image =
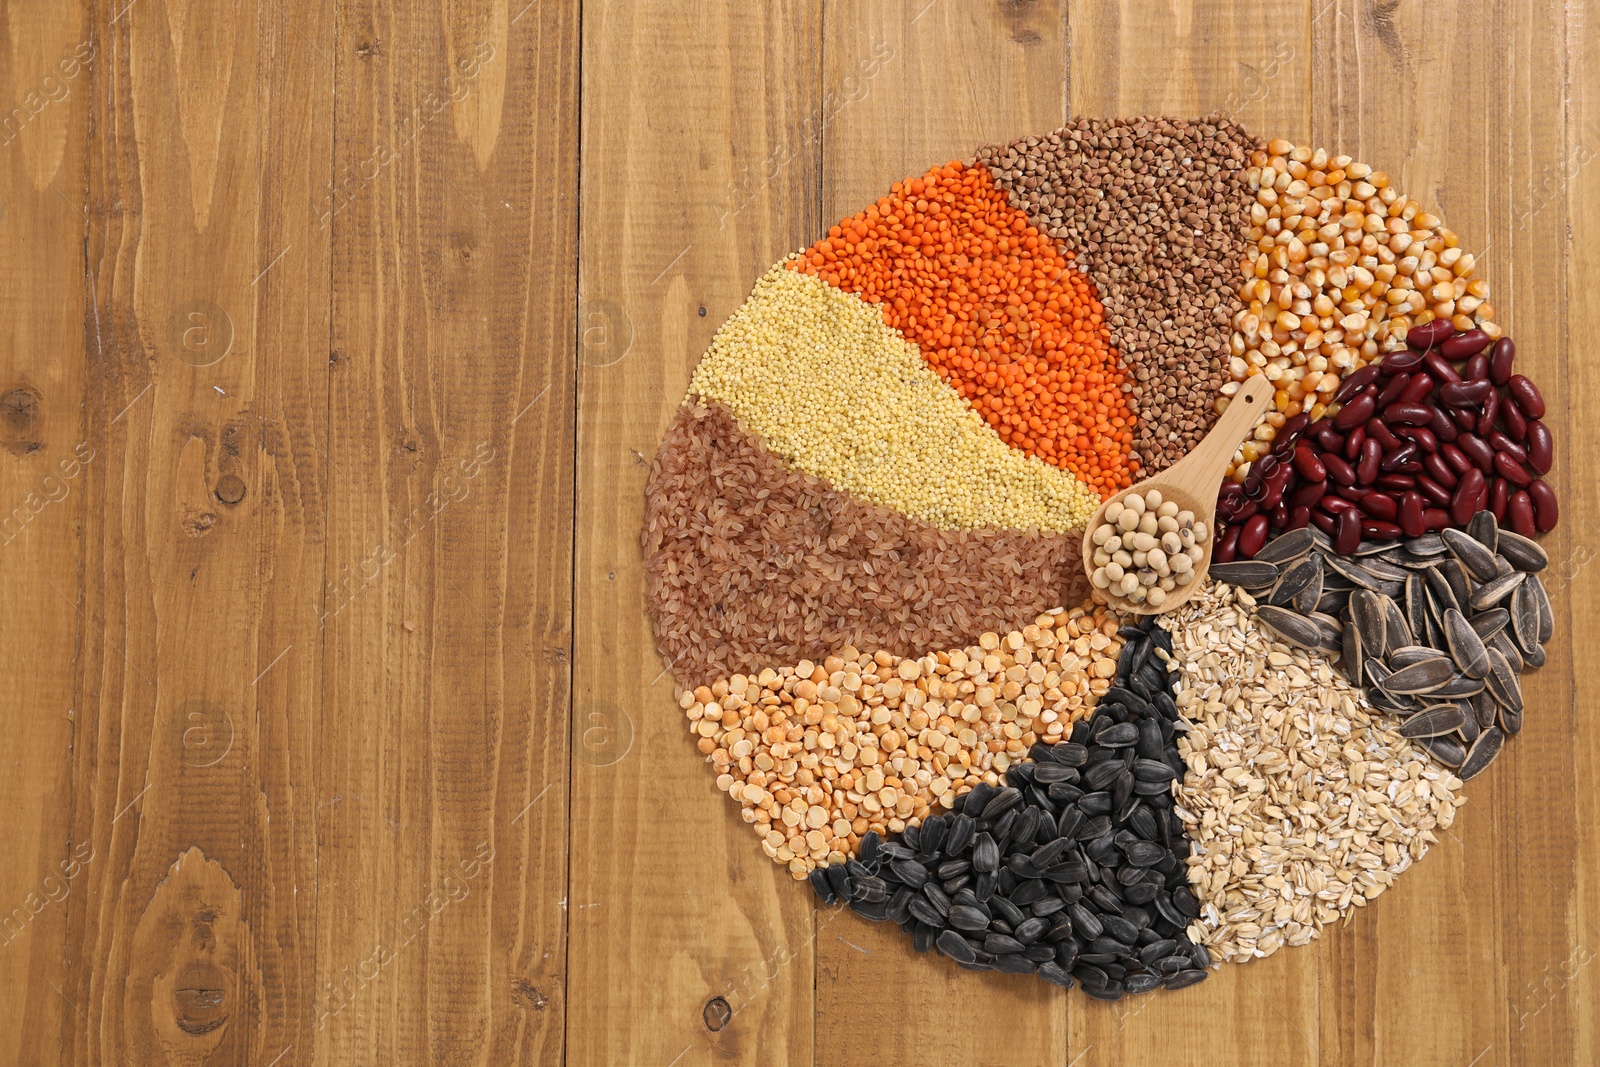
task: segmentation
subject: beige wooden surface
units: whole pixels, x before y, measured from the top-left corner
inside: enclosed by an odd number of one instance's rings
[[[0,657],[10,693],[0,709],[0,1064],[550,1064],[1085,1065],[1107,1063],[1582,1065],[1600,1059],[1600,707],[1573,683],[1600,646],[1599,579],[1600,369],[1600,18],[1580,4],[1091,0],[691,2],[656,0],[268,0],[0,0]],[[1369,160],[1440,212],[1479,256],[1522,360],[1552,401],[1563,521],[1549,543],[1558,633],[1545,668],[1528,680],[1528,727],[1482,780],[1447,839],[1391,891],[1310,947],[1223,971],[1190,990],[1114,1004],[916,956],[899,932],[824,909],[767,859],[688,743],[644,620],[638,534],[647,464],[702,349],[765,267],[904,178],[989,143],[1056,128],[1070,115],[1211,112]]]

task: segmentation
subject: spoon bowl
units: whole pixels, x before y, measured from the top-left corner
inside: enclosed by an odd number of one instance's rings
[[[1263,375],[1247,378],[1206,437],[1182,459],[1164,471],[1117,493],[1100,505],[1085,528],[1082,541],[1082,558],[1087,574],[1094,574],[1092,533],[1104,522],[1104,514],[1110,503],[1153,489],[1205,524],[1208,534],[1201,559],[1193,567],[1194,578],[1187,584],[1174,587],[1160,607],[1130,601],[1107,590],[1094,589],[1094,596],[1121,613],[1142,616],[1168,613],[1185,603],[1199,588],[1208,571],[1216,543],[1215,516],[1218,491],[1235,450],[1273,400],[1275,390]]]

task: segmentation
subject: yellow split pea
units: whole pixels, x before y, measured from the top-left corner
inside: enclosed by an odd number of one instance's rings
[[[732,677],[681,695],[680,701],[699,748],[717,773],[717,786],[741,804],[741,817],[762,836],[764,851],[796,876],[856,854],[862,835],[897,833],[952,803],[980,781],[995,785],[1013,763],[1025,761],[1034,742],[1064,741],[1076,721],[1087,717],[1112,683],[1123,641],[1116,633],[1121,620],[1106,609],[1086,605],[1069,612],[1055,608],[1016,632],[983,634],[975,646],[911,658],[846,649],[822,662]]]
[[[1099,505],[1099,497],[1073,475],[1011,448],[925,361],[917,347],[885,324],[878,309],[808,274],[785,269],[780,262],[758,282],[746,303],[722,325],[694,374],[689,394],[721,401],[772,450],[837,488],[946,529],[1006,528],[1057,533],[1081,528]]]

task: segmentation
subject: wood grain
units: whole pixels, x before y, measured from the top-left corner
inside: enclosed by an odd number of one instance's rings
[[[983,142],[1004,142],[1066,122],[1065,8],[1056,2],[1027,5],[971,5],[952,0],[906,4],[870,1],[829,6],[824,12],[824,101],[823,145],[822,214],[824,227],[887,194],[892,183],[971,154]],[[1067,1061],[1063,995],[1042,983],[1021,981],[1014,976],[969,973],[936,956],[918,956],[897,927],[864,923],[851,914],[821,908],[818,913],[816,997],[816,1062],[841,1065],[1052,1064]],[[975,1020],[965,1026],[930,1026],[927,1021],[954,1013]],[[920,1007],[901,1013],[881,1000],[884,989],[894,989],[894,1001]]]
[[[816,232],[818,7],[813,2],[754,6],[726,0],[674,8],[605,0],[584,6],[584,154],[581,235],[577,531],[567,1056],[572,1064],[812,1063],[812,926],[810,893],[770,862],[691,744],[644,615],[640,532],[645,481],[658,438],[682,397],[692,368],[719,323],[738,307],[765,268]]]
[[[327,170],[329,68],[299,48],[268,59],[292,17],[155,0],[125,11],[121,3],[95,3],[89,15],[96,38],[86,213],[93,345],[84,403],[96,458],[85,486],[72,837],[94,843],[82,897],[71,898],[66,997],[78,1008],[63,1030],[64,1061],[157,1060],[265,1062],[304,1039],[316,883],[314,853],[304,843],[320,665],[314,615],[301,609],[321,581],[322,474],[300,428],[320,424],[324,392],[306,326],[326,321],[326,245],[313,239],[302,206]]]
[[[543,2],[518,14],[495,2],[347,4],[340,11],[333,188],[326,204],[333,247],[331,350],[321,353],[330,380],[328,562],[321,606],[327,662],[318,785],[318,859],[326,879],[318,915],[317,1060],[329,1062],[551,1063],[561,1061],[568,686],[571,604],[572,302],[576,257],[576,3]]]
[[[85,3],[6,5],[0,7],[0,100],[17,102],[0,115],[0,386],[0,603],[6,606],[0,637],[0,673],[24,699],[8,705],[0,754],[0,800],[8,862],[0,863],[0,1063],[16,1063],[57,1043],[66,1018],[78,1016],[63,994],[67,981],[63,955],[70,895],[83,893],[87,867],[94,863],[92,842],[72,836],[70,764],[75,705],[72,675],[78,619],[79,526],[92,450],[83,437],[82,396],[87,354],[82,205],[90,73],[95,48]]]
[[[1600,27],[1585,6],[1545,0],[1417,6],[1354,0],[990,0],[637,3],[626,0],[272,0],[0,0],[0,604],[0,665],[15,697],[1,706],[0,1064],[949,1064],[1250,1063],[1590,1064],[1600,1046],[1600,754],[1579,659],[1600,641],[1600,621],[1573,607],[1597,578],[1600,370]],[[1478,257],[1526,369],[1551,401],[1563,524],[1547,542],[1558,630],[1545,668],[1527,678],[1528,728],[1469,793],[1459,824],[1394,888],[1308,948],[1222,971],[1190,990],[1112,1004],[915,955],[899,931],[826,908],[770,861],[690,745],[643,614],[638,530],[649,461],[700,354],[764,268],[910,175],[992,143],[1059,127],[1068,116],[1211,112],[1369,160],[1446,219]]]

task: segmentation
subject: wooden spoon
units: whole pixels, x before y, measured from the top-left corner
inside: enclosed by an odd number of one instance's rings
[[[1105,511],[1111,502],[1123,500],[1131,494],[1157,489],[1163,498],[1194,514],[1198,522],[1204,522],[1209,534],[1203,546],[1204,556],[1194,567],[1195,579],[1168,592],[1160,608],[1144,603],[1135,604],[1106,590],[1095,590],[1095,594],[1123,614],[1144,615],[1161,614],[1176,609],[1194,594],[1208,571],[1217,537],[1215,529],[1216,499],[1228,465],[1241,440],[1252,430],[1261,415],[1274,400],[1274,388],[1263,375],[1247,377],[1210,432],[1188,455],[1161,473],[1119,492],[1100,506],[1084,530],[1081,555],[1088,575],[1096,569],[1093,559],[1095,547],[1091,540],[1094,530],[1102,524]]]

